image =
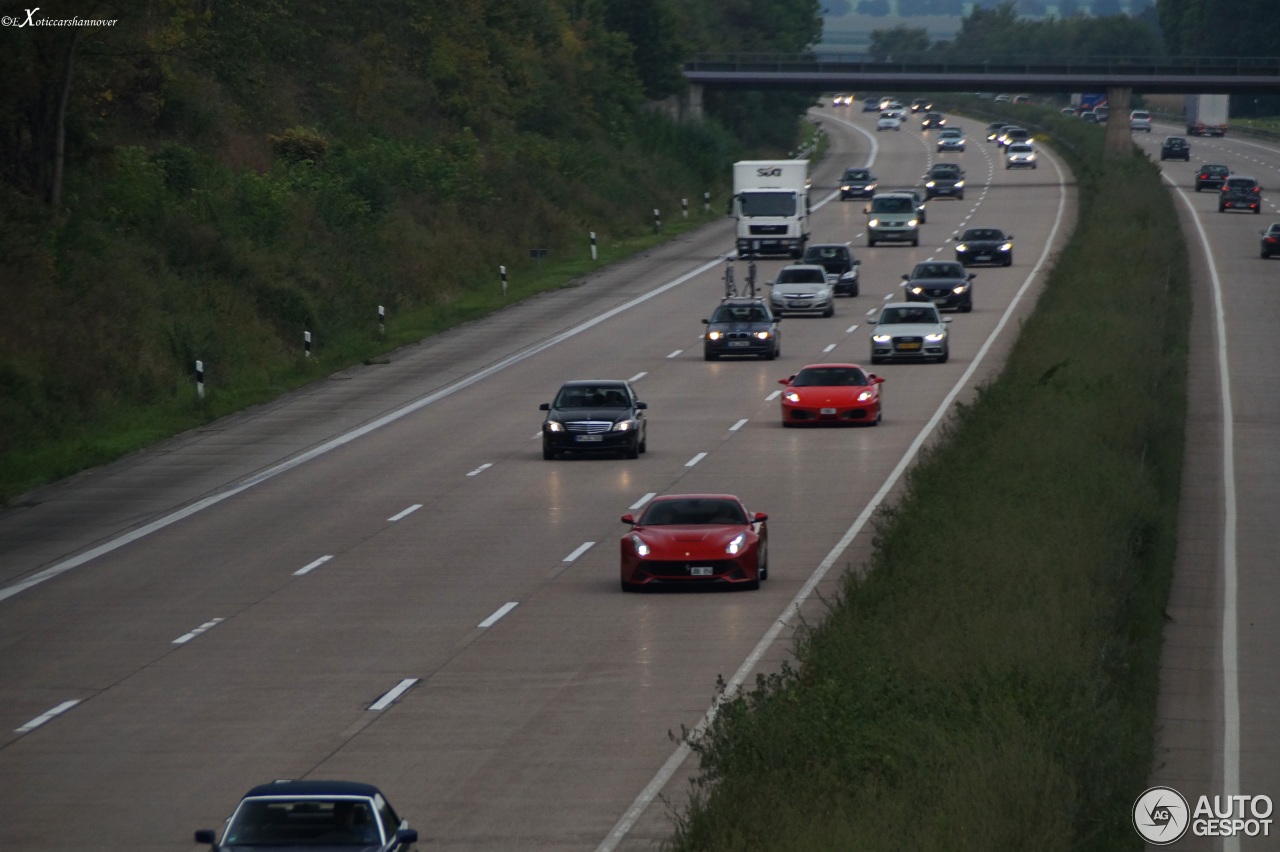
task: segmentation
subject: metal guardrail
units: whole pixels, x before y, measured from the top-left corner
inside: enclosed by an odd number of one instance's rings
[[[819,54],[732,53],[695,56],[684,64],[685,71],[750,71],[775,72],[814,71],[818,72],[971,74],[976,73],[1011,74],[1075,74],[1154,75],[1270,76],[1280,78],[1280,57],[1166,57],[1134,56],[1058,58],[1029,55],[1013,55],[961,60],[942,60],[931,54],[900,55],[884,60],[877,60],[864,54]]]

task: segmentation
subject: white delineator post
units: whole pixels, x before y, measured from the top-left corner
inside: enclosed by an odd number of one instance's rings
[[[311,356],[312,337],[310,331],[304,331],[304,358],[310,358]]]
[[[596,231],[589,232],[591,257],[593,261],[598,260]]]
[[[500,274],[502,295],[505,299],[508,291],[508,286],[507,271],[505,265],[500,265]]]
[[[199,400],[203,400],[205,395],[204,380],[204,366],[202,360],[195,360],[195,375],[197,398]]]

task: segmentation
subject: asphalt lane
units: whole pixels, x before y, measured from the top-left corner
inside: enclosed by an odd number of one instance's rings
[[[1054,168],[1007,174],[969,121],[972,138],[963,159],[970,181],[965,201],[932,201],[920,246],[864,246],[862,203],[832,201],[815,213],[814,241],[850,241],[862,261],[862,295],[839,301],[834,318],[785,318],[780,361],[702,361],[699,322],[719,299],[721,256],[732,246],[728,224],[716,225],[560,291],[395,354],[389,365],[354,369],[286,398],[42,492],[0,519],[0,571],[7,594],[0,624],[0,848],[187,849],[192,828],[217,826],[247,787],[272,777],[351,778],[378,784],[435,849],[644,848],[670,831],[662,798],[679,801],[690,765],[674,765],[671,732],[698,724],[714,699],[717,677],[743,677],[786,660],[789,626],[773,646],[760,646],[795,601],[817,617],[810,585],[820,564],[836,563],[815,590],[830,592],[839,570],[859,565],[870,535],[849,533],[874,501],[891,495],[895,473],[949,404],[996,369],[1034,295],[1033,267],[1066,237],[1074,207]],[[867,316],[900,293],[898,277],[920,259],[952,256],[947,238],[966,224],[1000,226],[1017,234],[1014,267],[977,270],[975,311],[952,322],[952,360],[946,365],[885,365],[885,423],[864,429],[782,430],[776,381],[815,361],[867,359]],[[771,578],[760,592],[624,595],[617,588],[619,517],[652,493],[728,490],[771,517]],[[649,452],[639,459],[541,460],[538,408],[566,378],[630,377],[650,407]],[[936,152],[916,128],[874,136],[870,119],[845,109],[824,114],[834,152],[814,172],[819,197],[831,190],[842,167],[874,159],[883,186],[916,186]],[[783,263],[760,263],[765,278]]]
[[[1178,198],[1185,238],[1192,253],[1194,314],[1191,359],[1191,401],[1178,553],[1162,662],[1157,759],[1149,783],[1172,787],[1186,797],[1193,814],[1201,796],[1244,795],[1280,799],[1280,691],[1274,676],[1274,662],[1280,643],[1280,585],[1273,566],[1280,536],[1273,519],[1280,504],[1280,407],[1273,392],[1280,349],[1274,334],[1273,288],[1280,282],[1280,264],[1259,257],[1259,230],[1280,219],[1280,146],[1231,136],[1221,139],[1190,139],[1191,162],[1164,161],[1161,168]],[[1203,163],[1226,163],[1236,174],[1256,177],[1264,187],[1262,213],[1218,212],[1216,191],[1194,192],[1194,172]],[[1272,825],[1269,836],[1196,837],[1194,828],[1171,848],[1191,850],[1275,849],[1280,826]],[[1156,161],[1164,135],[1182,135],[1184,128],[1158,124],[1153,132],[1136,140]]]

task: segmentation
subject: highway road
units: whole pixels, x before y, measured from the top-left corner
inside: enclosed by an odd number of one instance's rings
[[[354,368],[297,393],[39,492],[0,518],[0,849],[187,850],[195,828],[218,827],[247,788],[273,778],[339,778],[377,783],[422,835],[421,849],[640,850],[670,835],[667,801],[680,802],[693,770],[670,734],[699,724],[715,698],[717,678],[739,684],[782,663],[798,616],[816,618],[840,571],[861,565],[869,546],[867,519],[951,406],[998,368],[1075,213],[1071,179],[1052,154],[1034,171],[1005,172],[977,122],[962,122],[971,140],[961,159],[969,175],[966,199],[931,201],[920,245],[865,246],[862,202],[825,201],[814,214],[814,241],[850,241],[862,262],[862,295],[839,301],[834,318],[785,318],[779,361],[703,361],[700,323],[720,298],[723,257],[733,247],[729,222],[716,224],[560,290],[395,353],[388,364]],[[900,275],[921,259],[953,256],[947,238],[965,225],[1002,227],[1017,235],[1013,267],[975,270],[975,311],[954,319],[949,363],[884,365],[885,422],[874,429],[782,430],[776,383],[809,362],[868,359],[868,316],[899,293]],[[729,491],[770,516],[771,572],[761,591],[626,595],[618,590],[619,517],[657,493]],[[639,459],[541,460],[538,409],[566,379],[630,378],[650,409],[649,451]],[[871,163],[883,186],[915,186],[937,154],[914,120],[901,132],[875,134],[871,115],[827,108],[821,111],[833,151],[814,171],[818,198],[830,198],[842,167]]]
[[[1280,262],[1259,258],[1259,230],[1280,219],[1280,146],[1242,138],[1192,139],[1190,163],[1164,161],[1163,174],[1178,196],[1184,235],[1192,254],[1194,311],[1190,374],[1192,390],[1178,552],[1162,661],[1157,758],[1149,783],[1174,788],[1186,798],[1193,815],[1200,796],[1244,795],[1280,800],[1280,685],[1273,674],[1280,645],[1280,578],[1275,569],[1280,533],[1274,520],[1280,505],[1280,406],[1275,393],[1276,364],[1280,362],[1280,341],[1274,331]],[[1264,187],[1262,213],[1218,212],[1216,191],[1194,192],[1194,173],[1202,163],[1226,163],[1236,174],[1256,177]],[[1266,837],[1195,837],[1195,827],[1171,848],[1193,850],[1276,849],[1279,820]],[[1152,133],[1134,135],[1140,146],[1156,161],[1165,135],[1182,135],[1183,127],[1157,124]]]

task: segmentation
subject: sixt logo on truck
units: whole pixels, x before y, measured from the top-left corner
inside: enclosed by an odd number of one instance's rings
[[[770,168],[762,167],[757,169],[757,175],[761,177],[780,177],[783,172],[781,167],[772,167]]]

